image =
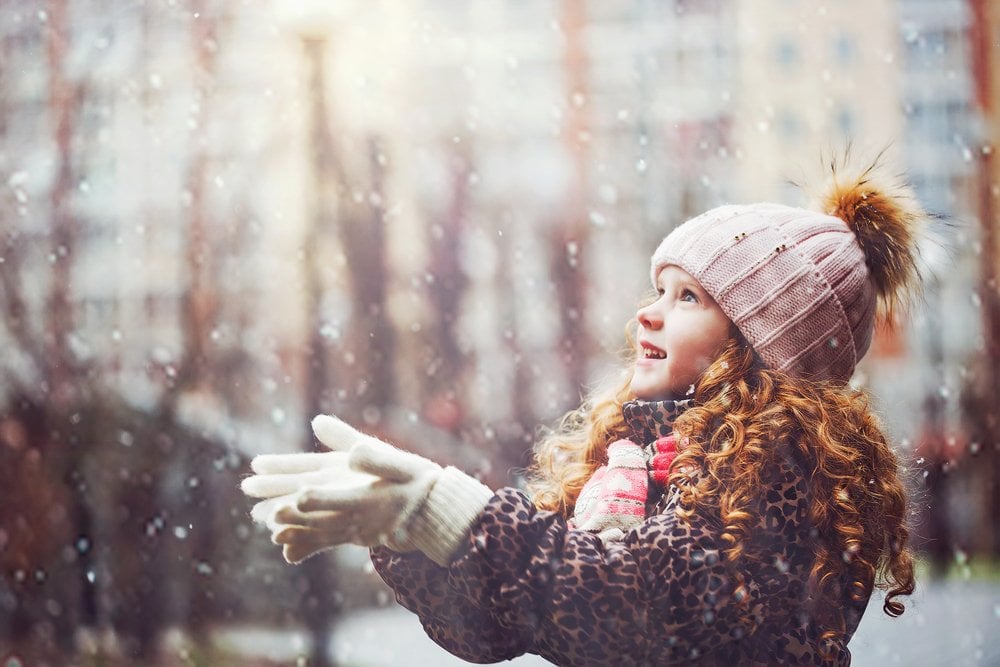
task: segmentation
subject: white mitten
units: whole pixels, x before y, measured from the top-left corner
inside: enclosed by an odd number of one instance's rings
[[[260,455],[251,460],[251,468],[256,475],[242,480],[241,489],[249,497],[266,499],[254,505],[250,513],[253,520],[266,525],[273,532],[279,528],[274,516],[280,508],[296,504],[296,494],[304,489],[321,485],[354,488],[370,484],[377,480],[373,476],[354,471],[349,466],[349,454],[345,452],[328,452],[324,453],[304,453]]]
[[[254,470],[265,474],[244,481],[243,489],[249,494],[269,498],[254,508],[255,519],[266,521],[273,531],[272,540],[284,546],[284,555],[289,562],[298,562],[319,551],[345,542],[367,546],[384,545],[396,551],[420,550],[437,563],[447,564],[493,493],[476,480],[452,467],[442,469],[438,464],[360,432],[335,417],[320,415],[313,420],[313,430],[319,440],[335,452],[312,455],[285,455],[289,457],[311,456],[308,460],[271,457],[256,458]]]

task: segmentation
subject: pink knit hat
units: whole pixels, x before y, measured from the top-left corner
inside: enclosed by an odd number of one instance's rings
[[[799,377],[846,383],[871,344],[879,299],[888,313],[904,288],[912,287],[916,273],[914,258],[915,223],[922,217],[907,189],[896,186],[882,190],[870,181],[872,166],[843,185],[836,178],[821,202],[824,213],[768,203],[718,207],[685,222],[667,236],[652,255],[651,277],[655,285],[660,268],[675,264],[692,275],[717,302],[768,366]]]

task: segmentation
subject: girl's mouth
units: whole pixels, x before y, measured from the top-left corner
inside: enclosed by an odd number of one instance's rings
[[[666,352],[646,342],[641,342],[641,349],[640,359],[666,359]]]

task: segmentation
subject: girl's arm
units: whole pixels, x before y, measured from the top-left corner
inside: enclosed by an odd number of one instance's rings
[[[689,660],[745,634],[755,626],[760,608],[757,589],[739,587],[740,580],[720,558],[718,530],[696,515],[689,524],[679,522],[672,511],[647,519],[618,542],[604,542],[591,532],[569,529],[561,515],[536,510],[528,498],[516,489],[502,489],[495,494],[461,472],[399,450],[330,417],[317,417],[313,424],[318,438],[335,451],[327,453],[261,456],[254,460],[255,475],[242,482],[246,493],[263,499],[251,513],[272,526],[274,540],[284,545],[286,557],[293,561],[344,542],[384,547],[372,552],[376,566],[403,605],[419,614],[429,634],[453,653],[474,661],[494,661],[531,651],[563,664]]]
[[[400,554],[380,547],[371,551],[374,567],[395,592],[398,602],[419,615],[428,635],[449,651],[472,662],[502,661],[530,651],[562,664],[606,664],[653,659],[689,660],[751,632],[756,625],[757,591],[748,581],[742,588],[721,557],[716,529],[695,518],[690,526],[679,522],[672,512],[650,518],[627,534],[622,542],[604,543],[593,533],[569,529],[559,514],[537,510],[522,492],[507,488],[499,490],[476,521],[461,552],[444,568],[418,553]]]

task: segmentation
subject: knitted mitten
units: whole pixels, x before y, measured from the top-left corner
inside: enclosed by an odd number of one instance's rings
[[[661,486],[666,486],[668,482],[670,467],[677,454],[677,443],[675,438],[672,434],[667,436],[659,438],[650,446],[651,455],[649,466],[650,476],[655,483]]]
[[[244,481],[244,491],[285,489],[286,495],[264,501],[262,510],[253,512],[255,518],[266,521],[273,532],[272,541],[283,545],[286,561],[298,562],[326,548],[345,543],[367,546],[383,545],[397,551],[420,550],[437,563],[445,565],[462,544],[469,530],[494,493],[478,481],[452,467],[444,468],[425,458],[398,449],[378,439],[360,432],[336,418],[322,415],[313,420],[314,433],[325,446],[348,454],[323,459],[313,456],[293,473],[275,473],[281,476],[268,481],[270,460],[259,456],[252,465],[259,476]],[[283,470],[291,465],[283,458],[278,466]],[[318,471],[308,466],[317,461],[323,465]]]
[[[605,540],[621,539],[627,531],[644,521],[648,484],[648,477],[644,452],[640,446],[628,440],[619,440],[608,446],[608,464],[598,469],[586,484],[577,500],[571,525],[580,529],[596,532]]]

